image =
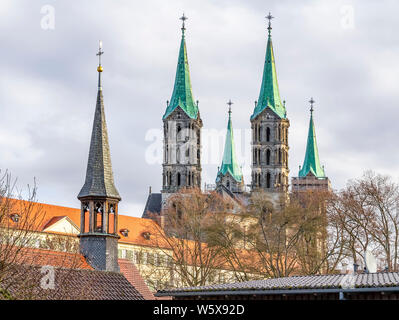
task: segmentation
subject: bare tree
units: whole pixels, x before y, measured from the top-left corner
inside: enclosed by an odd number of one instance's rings
[[[217,192],[203,193],[199,189],[193,188],[188,189],[183,189],[169,198],[166,207],[163,211],[162,216],[162,226],[158,224],[153,233],[158,248],[164,248],[163,252],[168,258],[169,263],[168,266],[172,277],[174,278],[173,285],[182,286],[198,286],[215,282],[219,272],[227,267],[219,246],[212,246],[208,244],[210,233],[210,228],[226,211],[228,206],[221,196]]]
[[[33,284],[37,279],[30,279],[24,270],[42,264],[50,264],[54,257],[53,251],[40,249],[47,242],[47,249],[55,249],[65,253],[57,255],[57,267],[63,267],[73,269],[79,267],[82,262],[81,257],[77,251],[76,241],[72,237],[57,235],[53,235],[51,238],[45,237],[41,234],[42,228],[46,218],[46,214],[41,205],[36,202],[36,186],[34,183],[33,188],[28,187],[28,197],[23,201],[21,194],[17,192],[16,184],[16,180],[13,180],[10,173],[6,172],[0,176],[0,299],[8,299],[12,298],[25,299],[35,299]],[[58,278],[59,286],[64,281]],[[14,288],[13,295],[10,292],[9,288]],[[51,248],[49,246],[50,242],[53,244]],[[63,280],[67,281],[67,277]],[[15,288],[19,288],[16,292]]]
[[[345,252],[344,247],[343,228],[341,223],[336,219],[334,215],[330,215],[329,207],[335,205],[335,195],[332,191],[316,190],[299,191],[291,195],[289,207],[291,211],[296,211],[299,215],[302,226],[302,233],[296,246],[296,250],[298,261],[298,273],[309,275],[314,274],[335,272],[337,266],[343,257]]]
[[[399,186],[390,177],[375,173],[371,171],[366,171],[360,179],[351,180],[338,196],[338,205],[334,208],[335,214],[340,220],[345,231],[346,243],[346,248],[356,264],[361,257],[362,259],[365,249],[371,250],[388,269],[392,271],[398,271],[399,237],[399,214],[398,210],[399,196]]]

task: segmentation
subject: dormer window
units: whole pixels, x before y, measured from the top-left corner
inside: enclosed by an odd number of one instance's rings
[[[151,235],[150,232],[143,232],[142,235],[144,238],[144,239],[149,240],[150,240]]]
[[[14,223],[18,223],[21,217],[19,214],[15,213],[13,214],[11,214],[10,217],[11,219]]]
[[[124,237],[128,237],[129,231],[128,229],[124,228],[125,229],[121,229],[120,232]]]

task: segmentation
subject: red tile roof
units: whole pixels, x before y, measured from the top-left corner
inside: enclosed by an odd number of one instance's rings
[[[0,283],[2,288],[0,296],[0,301],[3,297],[4,292],[12,299],[27,300],[25,299],[34,300],[143,300],[142,296],[126,278],[121,273],[76,269],[54,268],[54,286],[43,285],[43,278],[48,270],[43,273],[41,266],[35,266],[17,265],[13,271],[13,277],[8,277]]]
[[[17,261],[12,261],[19,264],[40,266],[47,265],[57,267],[76,269],[93,270],[93,268],[87,263],[85,258],[81,254],[49,250],[44,249],[30,248],[18,248],[15,250],[21,250],[15,256]]]
[[[33,204],[23,200],[10,199],[13,206],[13,211],[18,212],[19,210],[23,210],[23,206],[32,205],[33,211],[40,212],[38,220],[38,226],[34,228],[38,231],[44,231],[49,226],[60,220],[66,216],[80,229],[80,209],[66,207],[41,203],[33,203]],[[159,241],[155,241],[153,237],[148,240],[144,238],[143,234],[149,231],[152,235],[155,231],[160,233],[160,229],[154,220],[141,218],[118,214],[118,231],[125,229],[129,230],[127,238],[119,232],[117,233],[121,236],[120,242],[144,246],[159,247],[160,245]]]
[[[120,268],[121,273],[125,276],[128,281],[138,290],[145,300],[154,300],[156,299],[153,294],[149,289],[144,280],[141,276],[138,270],[134,264],[130,261],[126,259],[118,259],[118,261]]]

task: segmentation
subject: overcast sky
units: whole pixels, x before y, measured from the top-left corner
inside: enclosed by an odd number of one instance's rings
[[[172,93],[181,33],[179,16],[184,12],[188,16],[186,36],[194,98],[198,100],[205,131],[219,130],[222,136],[227,124],[227,100],[233,100],[233,124],[246,183],[250,184],[249,140],[243,140],[250,127],[249,119],[260,90],[267,36],[265,17],[270,10],[274,17],[272,34],[281,97],[285,100],[291,126],[289,133],[289,164],[292,176],[297,175],[299,166],[303,162],[309,118],[309,100],[312,95],[316,101],[314,114],[320,158],[335,189],[341,189],[349,179],[358,177],[367,169],[390,174],[398,181],[399,173],[398,124],[399,43],[397,34],[399,5],[398,1],[249,1],[245,0],[182,1],[66,1],[0,0],[0,168],[10,170],[21,188],[37,178],[39,202],[78,207],[77,195],[84,182],[97,90],[96,53],[99,39],[103,39],[103,85],[105,105],[115,183],[122,197],[120,213],[141,217],[150,185],[155,193],[161,189],[161,164],[152,162],[154,141],[148,140],[162,128],[162,116]],[[222,154],[222,149],[203,160],[203,182],[213,183]],[[205,156],[209,142],[204,138]]]

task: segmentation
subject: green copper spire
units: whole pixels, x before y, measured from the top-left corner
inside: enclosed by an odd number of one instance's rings
[[[237,162],[235,151],[235,146],[234,141],[232,124],[231,117],[231,105],[233,104],[230,99],[228,103],[229,107],[229,115],[227,131],[225,143],[223,159],[222,164],[217,175],[216,183],[218,182],[221,176],[225,176],[228,172],[237,182],[241,182],[243,177],[241,169]]]
[[[315,128],[313,120],[313,103],[315,102],[312,97],[310,101],[311,107],[310,111],[311,113],[309,128],[307,144],[305,157],[302,169],[299,172],[299,177],[305,177],[311,172],[315,177],[320,178],[324,178],[325,176],[324,168],[320,164],[319,156],[318,151],[316,139]]]
[[[163,119],[167,118],[178,106],[192,119],[196,119],[198,115],[198,103],[195,103],[192,92],[187,53],[186,45],[185,40],[185,21],[188,18],[183,15],[180,19],[183,21],[182,26],[182,36],[179,54],[176,74],[173,92],[170,102],[167,107],[166,111],[163,117]]]
[[[280,98],[277,77],[271,34],[272,27],[271,26],[271,20],[274,17],[270,14],[266,17],[269,21],[268,26],[268,38],[265,61],[261,88],[259,97],[253,113],[251,119],[256,118],[262,111],[268,107],[274,111],[280,118],[286,118],[286,111],[285,107]]]

